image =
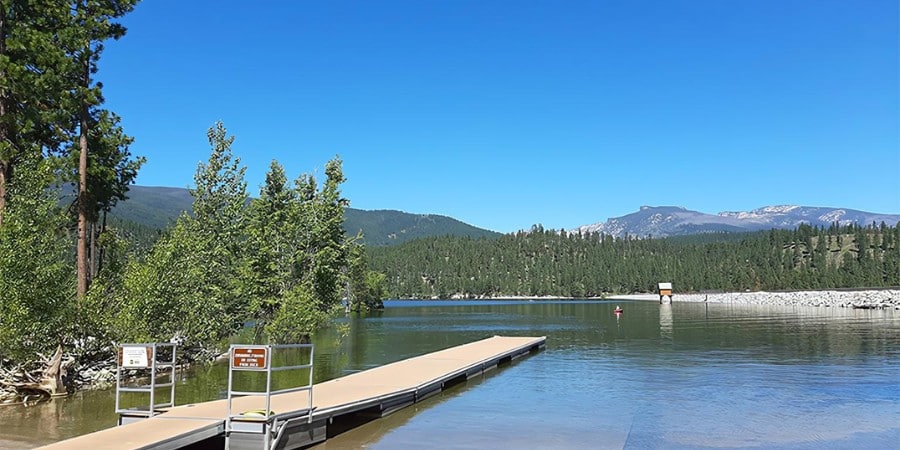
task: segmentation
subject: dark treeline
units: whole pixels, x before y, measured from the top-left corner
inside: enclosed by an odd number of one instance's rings
[[[437,298],[495,296],[551,296],[592,297],[612,293],[654,292],[658,282],[671,281],[680,292],[764,290],[786,290],[900,286],[900,230],[897,226],[873,225],[865,227],[852,225],[821,228],[804,225],[794,230],[775,230],[743,234],[704,235],[655,239],[613,238],[609,236],[568,234],[535,226],[530,231],[511,234],[495,239],[477,239],[451,236],[418,240],[394,247],[372,247],[368,249],[372,268],[386,274],[389,294],[397,298]]]

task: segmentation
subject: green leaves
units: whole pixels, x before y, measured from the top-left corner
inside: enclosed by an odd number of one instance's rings
[[[8,203],[5,220],[0,227],[0,356],[27,358],[38,352],[50,351],[62,338],[72,336],[74,312],[71,301],[74,295],[74,278],[68,255],[71,241],[66,238],[64,217],[57,207],[55,193],[46,189],[51,173],[45,161],[33,158],[25,161],[19,166],[15,182],[9,185],[13,200]]]
[[[365,312],[383,308],[383,299],[387,298],[386,276],[382,273],[369,270],[365,251],[362,246],[357,246],[353,250],[350,257],[350,273],[349,277],[350,291],[348,300],[350,310],[360,312]]]
[[[133,340],[167,340],[175,334],[183,335],[191,344],[212,346],[228,336],[244,323],[253,321],[271,341],[284,342],[305,338],[323,323],[340,303],[346,282],[348,255],[355,244],[344,239],[342,227],[344,199],[340,197],[340,185],[344,180],[338,158],[326,166],[326,182],[319,191],[310,175],[300,175],[292,188],[282,167],[273,160],[258,199],[248,203],[244,168],[232,152],[233,137],[229,136],[223,124],[219,121],[208,132],[211,151],[209,159],[198,166],[195,176],[193,215],[182,215],[172,230],[157,242],[143,261],[132,261],[125,270],[120,295],[124,301],[117,328],[119,334]]]
[[[343,229],[343,209],[347,202],[340,195],[340,185],[345,181],[339,157],[326,163],[326,179],[320,190],[311,174],[302,174],[296,179],[293,188],[287,187],[287,178],[282,167],[273,160],[258,199],[251,203],[249,214],[247,265],[245,272],[253,319],[272,339],[288,336],[283,328],[285,317],[297,319],[289,309],[297,307],[298,298],[304,298],[302,311],[308,311],[309,319],[302,322],[308,333],[320,324],[335,307],[339,306],[346,281],[348,256],[356,244],[345,239]]]
[[[297,343],[308,341],[309,336],[328,319],[328,315],[322,309],[320,303],[312,292],[308,290],[307,286],[299,285],[284,294],[281,300],[281,304],[276,310],[272,319],[264,325],[265,334],[272,343]]]

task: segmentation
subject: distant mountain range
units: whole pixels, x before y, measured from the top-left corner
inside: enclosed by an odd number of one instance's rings
[[[885,223],[893,226],[900,221],[900,214],[880,214],[842,208],[836,208],[784,205],[782,206],[767,206],[747,212],[724,212],[714,215],[672,206],[643,206],[637,212],[598,223],[578,227],[568,232],[599,233],[620,237],[627,235],[639,237],[660,237],[723,232],[745,232],[779,228],[793,229],[802,224],[827,227],[834,223],[841,225],[857,224],[864,225]]]
[[[795,228],[803,223],[811,225],[827,227],[836,222],[842,225],[853,223],[864,225],[884,222],[891,225],[900,224],[900,214],[880,214],[842,208],[795,206],[769,206],[746,212],[724,212],[714,215],[672,206],[643,206],[637,212],[598,223],[578,227],[568,232],[597,232],[613,236],[662,237],[708,233],[757,231],[775,228]],[[350,236],[362,231],[365,245],[383,246],[400,244],[417,238],[447,235],[477,237],[496,237],[502,234],[478,228],[449,217],[430,214],[417,214],[391,210],[363,210],[346,208],[344,228]],[[193,199],[186,188],[131,186],[127,200],[119,203],[112,213],[116,217],[155,228],[162,229],[173,223],[182,212],[191,210]]]
[[[500,233],[478,228],[449,217],[430,214],[412,214],[399,211],[383,210],[370,211],[348,208],[345,211],[345,220],[344,227],[349,236],[361,231],[364,236],[363,242],[367,245],[393,245],[423,237],[448,235],[478,237],[500,237]],[[182,212],[191,210],[193,199],[188,189],[182,188],[138,186],[131,186],[128,195],[128,200],[119,202],[112,212],[115,217],[159,229],[163,229],[173,223]]]

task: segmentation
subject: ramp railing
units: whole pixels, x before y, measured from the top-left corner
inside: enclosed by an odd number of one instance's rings
[[[285,344],[283,345],[232,345],[229,352],[230,365],[228,380],[227,408],[225,430],[226,448],[230,448],[231,433],[264,433],[264,448],[272,448],[278,441],[286,423],[303,418],[308,422],[312,422],[313,398],[313,372],[314,346],[310,344]],[[307,392],[307,406],[293,411],[272,412],[272,396],[303,391]],[[265,390],[235,390],[235,378],[242,372],[265,372]],[[294,380],[302,383],[293,387],[273,390],[273,373],[288,371],[301,371],[308,370],[308,376]],[[273,350],[293,350],[308,351],[308,357],[299,359],[309,361],[304,364],[276,365]],[[264,409],[237,412],[233,411],[235,398],[247,396],[265,397]],[[246,426],[254,423],[262,423],[262,427]]]
[[[122,421],[121,415],[145,417],[151,417],[161,413],[158,409],[175,406],[175,385],[176,345],[169,343],[145,343],[143,344],[119,344],[118,351],[116,377],[116,388],[115,411],[120,416],[119,425]],[[150,395],[147,410],[137,408],[122,408],[122,393],[141,393]],[[138,379],[149,378],[148,384],[136,386],[125,385],[125,371],[136,371],[135,375]],[[169,387],[169,401],[160,403],[156,402],[157,389]],[[162,383],[157,382],[161,372],[168,372],[169,377],[168,382]]]

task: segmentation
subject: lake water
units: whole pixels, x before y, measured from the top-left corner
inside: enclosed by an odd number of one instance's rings
[[[545,350],[457,386],[427,400],[337,436],[316,447],[323,449],[361,448],[386,449],[431,447],[479,449],[490,448],[774,448],[807,449],[836,448],[897,448],[900,438],[900,312],[825,308],[771,307],[692,303],[618,302],[626,311],[621,317],[612,314],[616,303],[588,301],[428,302],[389,302],[385,311],[372,317],[344,319],[345,333],[325,332],[316,338],[316,377],[318,381],[494,335],[548,336]],[[0,448],[28,448],[115,425],[113,392],[83,392],[74,397],[29,407],[0,407]],[[221,365],[198,370],[180,380],[176,395],[179,404],[224,397],[227,372]]]

